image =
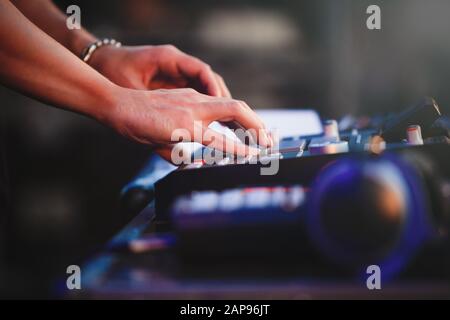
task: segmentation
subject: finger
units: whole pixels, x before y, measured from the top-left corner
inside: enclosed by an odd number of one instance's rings
[[[172,160],[172,153],[173,145],[168,145],[166,146],[161,146],[154,149],[154,151],[160,155],[163,159],[173,164],[174,164]]]
[[[188,148],[185,144],[175,144],[159,145],[154,148],[154,151],[159,154],[162,158],[176,166],[187,163],[190,161],[192,154],[192,149]]]
[[[232,97],[230,92],[225,83],[222,77],[216,73],[215,72],[215,76],[219,85],[220,89],[221,89],[222,97],[230,98]]]
[[[238,122],[234,121],[229,121],[227,122],[222,122],[222,124],[226,126],[235,132],[239,139],[245,144],[255,145],[257,144],[257,140],[256,135],[250,134],[252,135],[245,135],[237,134],[239,129],[243,131],[241,132],[245,132],[245,128],[242,127]],[[249,139],[247,142],[246,137],[250,138]]]
[[[180,72],[187,77],[198,80],[204,86],[206,94],[213,96],[220,97],[222,96],[221,88],[214,73],[210,67],[206,64],[200,60],[191,56],[187,55],[181,59],[177,65]]]
[[[210,148],[216,149],[226,153],[244,157],[250,155],[254,156],[259,154],[259,150],[256,148],[248,146],[236,140],[230,138],[223,134],[208,127],[204,126],[201,128],[203,133],[200,137],[193,135],[196,141]]]
[[[241,118],[243,119],[237,121],[242,121],[241,124],[245,126],[248,125],[255,125],[259,127],[258,134],[258,143],[263,146],[266,147],[270,147],[273,145],[273,141],[270,136],[268,131],[263,121],[256,112],[251,109],[244,101],[239,101],[242,106],[243,104],[243,111],[248,115]],[[252,121],[253,122],[247,124],[245,123],[246,119],[251,119]]]
[[[248,106],[245,102],[241,101],[231,100],[229,102],[221,105],[214,103],[209,109],[211,121],[217,121],[224,122],[235,121],[246,130],[249,130],[251,134],[257,141],[258,144],[264,147],[271,147],[271,142],[269,138],[264,124],[257,114],[252,110]],[[203,118],[207,118],[206,114]]]

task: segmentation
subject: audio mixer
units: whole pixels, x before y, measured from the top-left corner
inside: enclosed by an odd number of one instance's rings
[[[211,151],[204,147],[192,153],[191,162],[178,168],[157,159],[135,180],[124,189],[123,202],[134,203],[135,211],[154,199],[155,211],[152,233],[164,235],[162,243],[168,239],[177,259],[184,268],[194,265],[193,270],[206,270],[208,265],[226,266],[225,273],[248,264],[280,269],[283,276],[291,269],[304,274],[336,272],[352,276],[362,275],[368,266],[375,264],[381,268],[385,280],[410,272],[419,274],[448,275],[450,264],[448,237],[450,210],[450,176],[449,119],[444,115],[434,99],[426,98],[399,114],[371,117],[357,117],[347,116],[339,120],[325,120],[319,133],[300,135],[285,135],[270,149],[262,150],[258,157],[239,158],[221,153],[222,160],[211,164],[204,161],[201,154]],[[262,174],[262,169],[275,165],[277,169],[274,174]]]
[[[176,236],[178,256],[184,261],[199,263],[210,261],[260,261],[307,265],[317,265],[319,260],[353,274],[360,274],[368,264],[377,264],[384,269],[386,278],[395,276],[430,247],[443,253],[433,257],[446,258],[447,233],[449,225],[450,175],[449,122],[433,99],[425,98],[416,105],[397,115],[359,119],[328,120],[323,122],[323,133],[318,135],[282,137],[278,145],[262,154],[257,162],[249,158],[237,160],[231,157],[216,164],[204,164],[193,156],[192,163],[172,172],[157,182],[155,188],[156,220]],[[263,158],[278,161],[278,171],[272,175],[261,175],[261,168],[268,165]],[[435,265],[431,259],[428,264]]]

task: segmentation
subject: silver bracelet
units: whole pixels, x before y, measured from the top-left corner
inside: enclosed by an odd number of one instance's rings
[[[80,57],[83,61],[87,63],[91,57],[94,52],[99,48],[103,46],[110,45],[114,46],[115,47],[121,47],[121,43],[117,41],[114,39],[104,38],[106,39],[99,40],[87,46],[83,51]]]

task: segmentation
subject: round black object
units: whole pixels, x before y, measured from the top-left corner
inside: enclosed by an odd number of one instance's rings
[[[398,259],[403,260],[412,253],[423,238],[423,231],[426,227],[426,204],[424,203],[421,182],[416,174],[404,163],[388,157],[367,158],[363,157],[340,160],[328,166],[320,173],[311,189],[308,219],[308,227],[310,236],[317,247],[325,256],[340,264],[356,268]]]

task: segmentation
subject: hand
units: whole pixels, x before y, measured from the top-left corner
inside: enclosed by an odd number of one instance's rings
[[[259,153],[256,149],[230,139],[224,135],[209,128],[208,125],[213,121],[219,121],[223,122],[234,121],[238,123],[245,129],[253,129],[258,143],[265,147],[272,145],[263,123],[255,113],[248,107],[246,103],[228,98],[218,98],[199,93],[193,89],[173,89],[169,90],[163,89],[150,91],[125,89],[117,86],[115,96],[115,106],[105,114],[98,119],[107,124],[123,135],[141,143],[152,145],[161,156],[170,161],[171,146],[178,141],[172,141],[172,135],[176,129],[186,129],[190,136],[190,141],[195,141],[216,149],[242,156]],[[196,136],[193,130],[202,130],[203,136]]]
[[[111,46],[106,46],[99,49],[93,55],[90,61],[91,66],[93,67],[113,82],[123,87],[135,89],[155,89],[192,88],[202,93],[218,97],[232,97],[221,76],[215,73],[207,64],[196,58],[186,54],[171,45],[155,46],[122,47],[118,48]]]

